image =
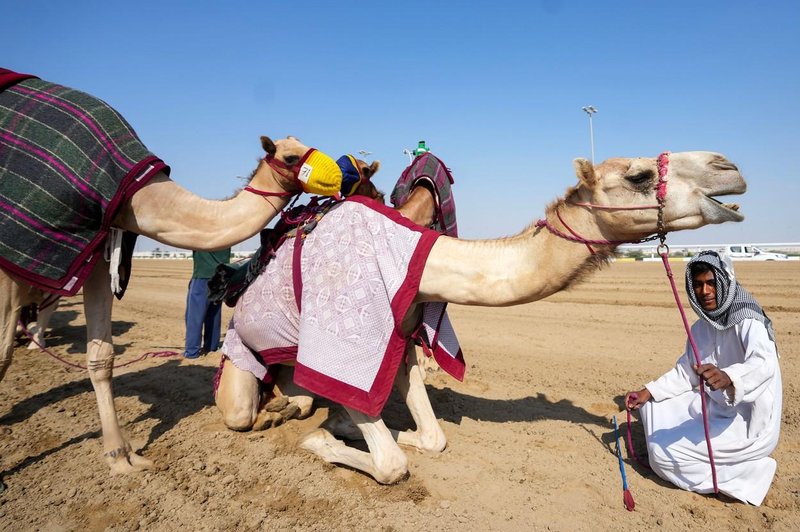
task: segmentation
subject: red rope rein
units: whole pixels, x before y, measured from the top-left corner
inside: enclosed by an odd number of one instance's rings
[[[65,365],[71,367],[84,370],[89,368],[83,365],[74,363],[64,359],[39,343],[20,320],[19,324],[23,332],[34,344],[38,346],[41,351]],[[156,351],[147,352],[135,359],[119,365],[115,364],[113,368],[120,368],[128,366],[141,361],[147,358],[163,358],[175,356],[179,356],[180,353],[168,350]]]
[[[698,349],[695,342],[675,285],[673,272],[669,264],[668,249],[664,245],[665,249],[660,253],[673,294],[685,329],[692,349],[696,364],[699,366],[701,362]],[[711,470],[714,493],[719,493],[715,464],[711,442],[707,405],[705,394],[702,389],[702,380],[700,392],[705,437]],[[637,463],[651,470],[651,466],[639,458],[634,451],[632,439],[632,418],[630,410],[626,408],[627,412],[627,445],[629,454]]]
[[[673,274],[669,263],[668,250],[662,252],[661,256],[672,290],[679,311],[695,358],[696,365],[699,366],[701,362],[698,349],[692,334],[685,312],[681,303],[675,283]],[[701,378],[699,393],[700,393],[706,444],[711,468],[714,493],[719,493],[715,464],[711,442],[706,397],[703,388],[704,384]]]

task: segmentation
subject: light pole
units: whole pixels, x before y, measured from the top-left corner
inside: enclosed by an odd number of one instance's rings
[[[359,150],[358,152],[364,159],[368,158],[366,157],[372,153],[372,152],[364,150]]]
[[[414,155],[412,151],[408,149],[404,149],[403,152],[403,154],[407,155],[409,158],[409,164],[413,163]]]
[[[590,137],[591,149],[591,161],[594,166],[594,149],[593,132],[592,115],[599,111],[595,107],[590,105],[591,106],[585,106],[581,109],[588,114],[589,120]]]

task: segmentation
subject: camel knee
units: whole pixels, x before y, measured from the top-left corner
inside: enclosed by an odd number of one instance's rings
[[[254,397],[250,395],[233,393],[237,390],[228,386],[224,386],[222,382],[215,396],[215,402],[223,418],[223,422],[228,429],[238,431],[246,431],[251,429],[256,420],[258,408],[257,395]]]
[[[251,429],[256,419],[256,410],[250,405],[234,405],[222,410],[224,424],[228,429],[236,431],[247,431]]]
[[[389,453],[383,453],[378,456],[373,455],[374,471],[374,477],[377,482],[387,485],[394,484],[404,480],[409,476],[408,469],[408,460],[406,455],[401,449],[397,448],[396,451]]]

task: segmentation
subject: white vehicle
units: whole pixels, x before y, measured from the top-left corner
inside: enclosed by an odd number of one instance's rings
[[[731,259],[736,260],[771,261],[780,260],[788,260],[788,256],[784,254],[762,250],[754,246],[741,244],[742,245],[728,245],[723,249],[723,253],[727,253]]]

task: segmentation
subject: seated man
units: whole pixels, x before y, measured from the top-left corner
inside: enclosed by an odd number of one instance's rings
[[[771,322],[755,299],[738,283],[715,251],[703,251],[687,263],[686,288],[690,303],[700,318],[691,328],[702,363],[697,367],[690,342],[674,368],[639,391],[626,393],[625,399],[626,409],[641,409],[651,468],[662,478],[683,489],[703,493],[713,492],[713,484],[705,436],[700,396],[696,389],[706,394],[711,441],[719,490],[727,495],[757,506],[761,504],[771,484],[776,468],[776,461],[769,456],[777,445],[780,429],[782,402],[782,385],[774,332]]]

